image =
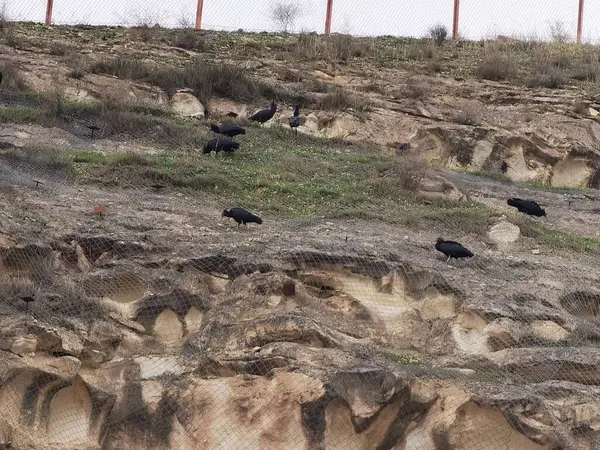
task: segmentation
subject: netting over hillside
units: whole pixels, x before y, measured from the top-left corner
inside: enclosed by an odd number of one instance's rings
[[[593,79],[576,76],[583,67],[593,73],[597,49],[585,48],[573,58],[571,44],[496,41],[489,44],[298,35],[248,35],[143,27],[120,29],[100,27],[57,28],[7,23],[0,41],[0,342],[0,448],[73,449],[593,449],[599,445],[600,398],[598,193],[599,163],[597,104],[580,92],[592,92]],[[510,57],[519,58],[519,70],[506,75],[503,64]],[[557,92],[551,84],[559,75],[566,79]]]

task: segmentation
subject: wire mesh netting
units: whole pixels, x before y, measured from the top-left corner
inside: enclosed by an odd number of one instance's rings
[[[42,26],[47,1],[6,3],[0,22],[0,403],[0,448],[83,449],[594,449],[600,445],[599,213],[600,157],[597,97],[600,49],[573,43],[576,6],[562,2],[543,12],[539,2],[502,7],[494,17],[491,2],[461,2],[461,38],[451,41],[452,3],[414,2],[405,5],[335,2],[331,36],[318,35],[325,21],[325,2],[236,5],[204,1],[203,31],[193,31],[197,2],[103,4],[55,0],[52,12],[54,26]],[[584,39],[595,40],[591,26]]]

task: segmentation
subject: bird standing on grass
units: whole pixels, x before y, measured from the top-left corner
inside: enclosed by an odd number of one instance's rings
[[[264,109],[257,112],[248,119],[258,122],[262,125],[264,123],[268,121],[273,118],[277,109],[277,104],[273,101],[269,109]]]
[[[525,200],[518,198],[510,198],[506,201],[508,205],[517,208],[518,211],[532,216],[541,217],[547,217],[545,210],[536,202],[532,200]]]
[[[446,262],[448,263],[451,258],[470,258],[474,256],[472,252],[459,243],[454,241],[447,241],[440,237],[436,240],[435,249],[444,254],[447,258]]]
[[[231,139],[223,136],[219,136],[210,140],[205,146],[203,152],[205,154],[211,153],[214,150],[217,154],[221,151],[225,152],[232,153],[237,149],[239,149],[239,143],[234,141]]]
[[[235,207],[233,208],[224,210],[221,217],[229,217],[234,219],[234,221],[238,223],[238,227],[243,223],[246,227],[248,223],[256,223],[261,225],[263,221],[261,217],[257,216],[242,208]]]
[[[299,105],[295,105],[293,116],[288,119],[290,127],[297,133],[297,129],[300,125],[300,116],[299,118],[300,110]]]
[[[211,130],[215,133],[227,136],[228,137],[234,137],[241,134],[246,134],[245,129],[237,125],[232,123],[224,124],[219,126],[214,124],[210,125]]]

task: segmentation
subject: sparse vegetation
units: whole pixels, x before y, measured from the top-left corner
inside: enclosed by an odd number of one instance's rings
[[[336,87],[322,97],[321,98],[318,103],[318,108],[326,110],[334,110],[338,111],[350,108],[359,111],[367,111],[370,107],[368,101],[348,92],[344,88]]]
[[[280,28],[285,34],[292,28],[299,17],[301,13],[301,7],[297,0],[280,0],[271,6],[269,12],[271,20],[280,27]]]
[[[3,75],[2,84],[3,88],[9,91],[18,92],[24,91],[28,90],[28,86],[20,70],[16,64],[7,60],[6,62],[0,63],[0,71]]]
[[[49,48],[50,52],[52,55],[61,56],[65,56],[69,54],[73,51],[73,48],[69,45],[59,41],[53,41],[52,43],[51,41]]]
[[[400,96],[415,100],[425,100],[428,96],[428,92],[424,85],[420,83],[414,79],[409,79],[404,89],[400,91]]]
[[[478,67],[478,74],[480,78],[496,81],[502,81],[507,79],[512,76],[515,76],[516,68],[515,60],[510,56],[512,55],[501,52],[498,47],[490,47],[487,50],[483,60]]]
[[[206,43],[201,37],[201,36],[192,29],[185,29],[177,34],[173,44],[178,47],[189,50],[200,52],[205,52],[207,49]]]
[[[565,71],[559,67],[546,60],[544,61],[539,61],[532,74],[527,81],[526,85],[531,88],[541,87],[554,89],[563,87],[566,83]]]
[[[441,46],[446,40],[448,36],[449,32],[446,26],[442,24],[436,24],[429,29],[429,34],[432,40],[437,47]]]

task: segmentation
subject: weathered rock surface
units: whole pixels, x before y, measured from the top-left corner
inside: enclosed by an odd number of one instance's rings
[[[310,250],[282,252],[269,256],[268,264],[215,253],[193,258],[167,258],[159,247],[143,249],[133,242],[70,235],[51,242],[6,247],[1,251],[3,266],[11,269],[2,281],[14,287],[18,277],[32,278],[31,262],[40,259],[63,271],[52,283],[52,293],[42,290],[30,311],[7,295],[13,313],[0,317],[0,367],[5,381],[0,389],[0,404],[6,413],[0,420],[0,438],[18,448],[218,448],[225,441],[248,448],[358,448],[405,449],[474,447],[534,449],[593,445],[600,413],[593,399],[600,381],[599,353],[586,339],[590,323],[584,309],[572,308],[576,301],[587,298],[596,306],[594,294],[567,292],[552,304],[534,295],[490,296],[487,290],[465,290],[464,280],[443,276],[400,256],[351,255]],[[110,251],[114,264],[81,270],[72,240],[90,262]],[[75,276],[84,290],[76,298],[64,277]],[[294,295],[284,296],[282,284],[292,278],[296,286]],[[144,256],[136,266],[126,261],[127,251]],[[65,311],[61,317],[48,312]]]

